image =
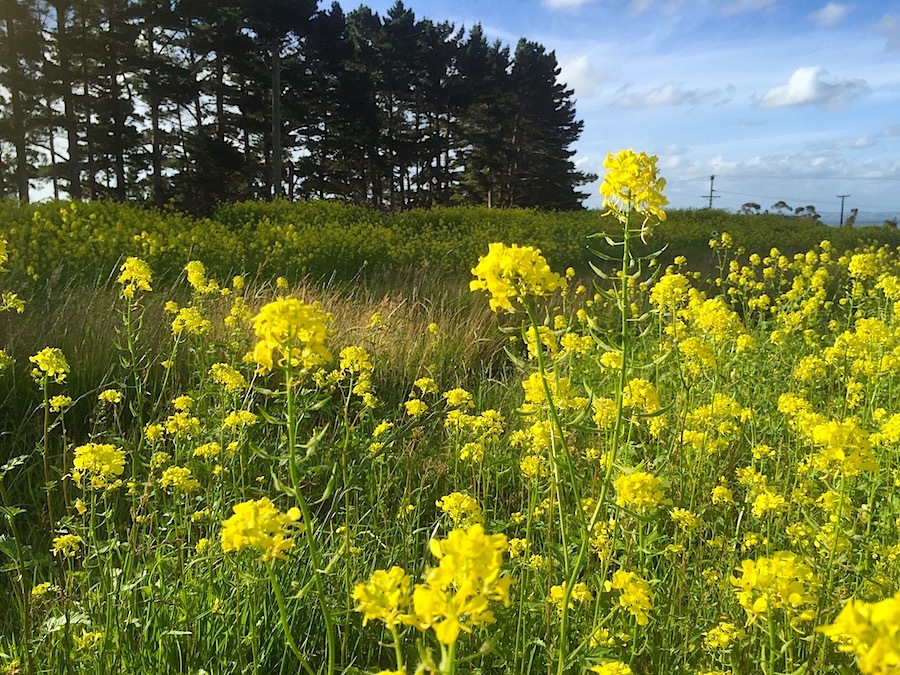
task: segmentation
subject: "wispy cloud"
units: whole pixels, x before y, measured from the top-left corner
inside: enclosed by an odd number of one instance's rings
[[[733,87],[703,91],[696,89],[685,89],[672,84],[668,84],[640,92],[628,92],[627,87],[620,90],[621,96],[613,102],[616,106],[627,108],[642,108],[664,106],[695,105],[709,104],[720,105],[729,102],[734,91]]]
[[[748,12],[773,9],[777,0],[727,0],[725,1],[715,1],[710,5],[714,8],[721,14],[726,16]]]
[[[900,51],[900,15],[891,13],[884,15],[876,26],[876,30],[886,38],[885,48],[889,51]]]
[[[576,10],[581,8],[594,2],[596,0],[542,0],[542,4],[549,9]]]
[[[832,2],[828,2],[825,6],[810,15],[814,22],[823,27],[829,27],[838,23],[848,16],[855,6]]]
[[[863,96],[869,92],[869,88],[865,81],[860,79],[848,79],[844,80],[826,79],[827,73],[823,68],[817,66],[797,68],[786,83],[769,89],[758,102],[759,107],[768,108],[814,106],[825,109],[838,109]]]

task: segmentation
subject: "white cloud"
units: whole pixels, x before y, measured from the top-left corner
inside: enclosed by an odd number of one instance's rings
[[[576,98],[582,100],[591,98],[599,93],[601,83],[607,79],[605,73],[586,53],[560,65],[561,71],[559,81],[565,83],[566,87],[574,90]]]
[[[787,83],[769,89],[758,102],[759,106],[764,108],[795,107],[811,105],[825,109],[835,109],[844,107],[854,100],[868,93],[869,88],[865,81],[859,79],[841,80],[826,79],[827,72],[821,67],[803,67],[796,69],[789,79]]]
[[[577,10],[595,1],[596,0],[542,0],[542,4],[548,9]]]
[[[764,10],[772,9],[776,5],[776,0],[727,0],[723,2],[713,2],[712,6],[717,8],[719,13],[727,16],[740,13]]]
[[[681,88],[671,84],[653,88],[644,92],[628,92],[628,86],[620,89],[621,96],[613,102],[616,106],[627,108],[640,108],[664,106],[692,105],[711,104],[720,105],[728,102],[734,90],[730,85],[725,91],[717,89],[704,92],[695,89],[691,90]]]
[[[884,15],[876,26],[876,30],[886,38],[885,48],[889,51],[900,51],[900,15],[891,13]]]
[[[810,15],[813,20],[821,26],[826,27],[832,26],[846,18],[853,9],[854,5],[846,5],[834,2],[828,2],[823,8],[815,12]]]

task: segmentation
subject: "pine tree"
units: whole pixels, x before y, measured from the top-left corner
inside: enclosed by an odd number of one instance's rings
[[[560,71],[554,52],[547,53],[542,45],[522,39],[517,45],[510,80],[517,99],[516,114],[511,120],[511,141],[512,159],[507,172],[509,205],[561,210],[581,209],[581,202],[587,195],[576,191],[577,187],[596,179],[596,176],[577,171],[571,159],[575,152],[570,147],[579,137],[583,129],[583,122],[576,120],[574,103],[571,98],[574,92],[558,81]]]
[[[42,55],[42,35],[40,27],[40,14],[37,5],[32,0],[0,0],[0,92],[0,102],[3,114],[0,120],[0,141],[11,145],[14,156],[14,181],[16,194],[21,203],[26,203],[30,200],[29,181],[34,175],[36,136],[38,132],[35,123],[39,106],[38,73]]]

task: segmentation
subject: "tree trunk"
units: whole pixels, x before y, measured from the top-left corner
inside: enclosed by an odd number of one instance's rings
[[[159,97],[152,88],[149,96],[150,102],[151,127],[152,139],[151,157],[152,163],[152,196],[154,205],[161,208],[164,204],[164,189],[161,164],[162,157],[160,136],[161,132],[160,127],[160,106]]]
[[[64,121],[66,133],[68,160],[67,168],[69,187],[68,191],[71,198],[77,200],[82,198],[83,194],[80,175],[81,161],[77,122],[73,92],[73,80],[70,67],[71,54],[69,50],[66,17],[68,9],[66,3],[57,3],[55,7],[57,20],[56,35],[64,109]]]
[[[272,49],[272,183],[276,199],[283,195],[282,174],[282,150],[281,127],[281,71],[280,46],[276,44]]]
[[[217,54],[216,59],[216,104],[217,126],[217,138],[220,143],[225,143],[225,130],[224,93],[224,63],[221,54]]]
[[[9,91],[12,108],[13,141],[16,153],[15,179],[19,201],[23,203],[29,203],[29,198],[27,147],[25,132],[24,109],[21,92],[18,88],[22,81],[22,75],[19,60],[15,50],[12,36],[16,36],[17,30],[14,20],[13,11],[15,3],[11,0],[5,0],[3,4],[6,27],[8,58],[8,66],[10,70],[10,82],[13,83]]]

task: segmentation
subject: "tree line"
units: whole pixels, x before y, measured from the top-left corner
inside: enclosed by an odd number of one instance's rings
[[[389,210],[457,204],[577,210],[586,196],[577,189],[597,177],[575,169],[572,146],[584,128],[576,116],[572,91],[559,82],[555,53],[522,38],[514,48],[487,40],[480,25],[467,29],[418,17],[399,0],[383,17],[364,6],[345,14],[336,2],[324,10],[311,0],[0,0],[0,196],[29,201],[36,181],[52,187],[55,197],[145,201],[160,206],[169,203],[201,213],[223,200],[332,198]]]

